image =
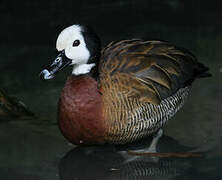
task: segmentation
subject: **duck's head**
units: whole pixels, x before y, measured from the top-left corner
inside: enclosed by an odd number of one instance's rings
[[[56,48],[58,52],[58,55],[49,67],[45,69],[40,73],[40,77],[45,80],[52,79],[55,75],[57,73],[69,65],[73,65],[73,69],[72,74],[75,75],[88,74],[96,65],[97,67],[100,56],[101,47],[100,40],[94,31],[90,27],[82,25],[73,25],[64,29],[59,35],[56,42]]]

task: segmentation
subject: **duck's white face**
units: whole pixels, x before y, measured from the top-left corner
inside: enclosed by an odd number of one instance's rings
[[[65,28],[59,35],[56,42],[56,49],[59,51],[65,51],[65,56],[70,59],[72,60],[72,64],[75,65],[86,64],[89,59],[90,55],[90,53],[86,46],[86,45],[82,32],[81,26],[77,25],[72,25],[72,26]]]
[[[56,42],[56,49],[57,49],[59,53],[58,55],[51,65],[40,73],[40,77],[43,79],[52,79],[55,75],[57,73],[67,66],[69,65],[73,65],[73,70],[72,74],[76,75],[85,74],[89,73],[94,66],[96,65],[92,59],[99,53],[100,55],[100,43],[99,39],[95,33],[91,30],[85,26],[79,25],[73,25],[64,29],[59,35]],[[91,64],[88,63],[91,62]]]

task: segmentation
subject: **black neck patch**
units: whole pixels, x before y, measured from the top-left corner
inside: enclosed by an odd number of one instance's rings
[[[88,63],[88,64],[95,63],[97,66],[101,55],[101,43],[99,38],[92,28],[88,27],[90,26],[82,26],[82,32],[86,45],[87,48],[90,52],[90,57]]]

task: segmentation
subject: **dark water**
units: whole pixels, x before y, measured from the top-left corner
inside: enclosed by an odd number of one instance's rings
[[[176,1],[167,1],[158,9],[160,3],[150,2],[149,7],[144,6],[145,1],[141,1],[141,4],[137,4],[133,1],[128,1],[124,5],[124,1],[104,3],[98,5],[90,4],[86,6],[80,3],[83,11],[76,20],[85,22],[89,21],[98,30],[104,45],[111,40],[121,39],[128,37],[143,37],[167,40],[192,51],[200,61],[210,67],[210,71],[214,77],[198,80],[194,83],[190,97],[182,109],[167,125],[164,129],[165,136],[161,139],[158,145],[158,152],[181,152],[190,150],[204,152],[204,156],[199,158],[165,158],[155,159],[144,156],[129,161],[130,157],[118,152],[127,149],[141,148],[149,144],[150,138],[129,146],[119,147],[102,146],[98,147],[75,147],[67,142],[60,133],[56,124],[56,107],[60,92],[71,69],[68,69],[57,76],[57,78],[49,82],[41,82],[38,77],[38,73],[54,58],[55,54],[54,46],[55,32],[62,30],[58,24],[53,26],[59,28],[50,35],[47,28],[41,28],[40,34],[46,32],[45,38],[49,36],[48,40],[40,40],[35,44],[36,36],[32,41],[31,27],[25,27],[31,44],[20,41],[0,43],[0,69],[1,73],[0,80],[1,88],[6,89],[8,93],[20,99],[37,115],[33,118],[25,118],[5,120],[0,118],[0,179],[7,180],[14,179],[21,180],[25,179],[38,180],[54,180],[59,179],[63,180],[76,179],[82,180],[95,179],[139,179],[204,179],[209,180],[222,178],[221,168],[222,160],[222,146],[221,142],[222,134],[222,117],[221,113],[222,99],[222,56],[221,52],[222,42],[222,34],[218,10],[205,7],[201,9],[198,3],[190,3],[193,8],[189,9],[187,4]],[[26,22],[26,26],[32,26],[31,22]],[[72,21],[66,19],[66,23]],[[42,24],[36,20],[35,23]],[[47,24],[46,19],[43,23]]]

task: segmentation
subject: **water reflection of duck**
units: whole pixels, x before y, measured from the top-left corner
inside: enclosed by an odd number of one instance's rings
[[[148,144],[149,140],[145,139],[144,140],[139,142],[139,143],[126,146],[122,146],[118,148],[113,148],[109,146],[93,147],[80,147],[75,148],[69,152],[60,160],[59,167],[59,175],[61,180],[74,180],[72,179],[90,180],[94,179],[99,180],[125,180],[123,179],[130,180],[143,180],[148,179],[157,180],[178,178],[187,174],[191,168],[191,162],[187,159],[177,159],[161,158],[157,161],[152,158],[144,156],[139,157],[132,160],[130,156],[123,156],[121,152],[128,149],[140,149]],[[162,141],[158,145],[161,151],[172,151],[176,149],[178,151],[183,151],[188,148],[183,147],[178,144],[172,139],[164,136]]]
[[[146,41],[139,39],[124,40],[111,43],[100,52],[100,41],[96,34],[89,27],[80,25],[73,25],[63,30],[58,37],[56,47],[59,52],[58,56],[49,68],[43,70],[40,75],[44,79],[52,79],[56,73],[68,65],[73,65],[72,75],[68,78],[60,98],[58,112],[58,124],[64,136],[71,142],[75,144],[102,144],[106,143],[115,144],[122,144],[134,141],[140,139],[158,131],[158,139],[162,134],[161,129],[164,125],[183,105],[189,93],[192,82],[197,78],[209,76],[207,67],[197,61],[195,57],[188,51],[184,49],[176,47],[170,43],[159,41]]]

